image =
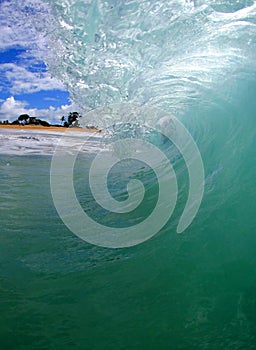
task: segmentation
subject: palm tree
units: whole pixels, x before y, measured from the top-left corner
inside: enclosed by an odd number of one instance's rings
[[[68,116],[68,122],[69,126],[77,126],[75,127],[79,126],[79,124],[78,120],[80,117],[79,113],[77,112],[70,112]]]
[[[75,127],[79,127],[79,123],[78,119],[82,116],[77,112],[70,112],[67,118],[63,116],[61,118],[61,122],[62,122],[64,127],[71,127],[69,126]]]

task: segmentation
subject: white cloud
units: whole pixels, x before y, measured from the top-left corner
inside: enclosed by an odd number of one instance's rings
[[[34,16],[37,12],[47,12],[47,4],[46,4],[39,0],[33,0],[32,6],[28,0],[14,0],[10,1],[0,1],[0,50],[5,50],[16,47],[32,48],[38,45],[39,42],[43,42],[44,38],[36,31],[34,26],[32,25]]]
[[[51,77],[48,72],[40,72],[42,73],[35,72],[31,72],[24,67],[17,65],[13,63],[7,63],[0,65],[0,72],[2,77],[3,77],[2,81],[5,81],[8,86],[9,90],[11,94],[17,94],[32,93],[44,90],[47,91],[57,89],[61,90],[65,90],[63,84],[56,79]]]
[[[10,121],[17,119],[20,114],[28,114],[32,117],[40,118],[54,124],[55,123],[59,123],[61,116],[66,115],[70,112],[77,111],[75,104],[67,105],[63,105],[57,108],[51,106],[47,109],[27,108],[28,104],[26,101],[20,101],[16,100],[12,95],[4,101],[0,107],[0,120],[4,120],[8,119]]]
[[[19,116],[21,114],[26,113],[26,109],[25,108],[27,104],[26,102],[20,101],[16,101],[13,96],[9,98],[7,98],[2,104],[0,108],[0,117],[3,119],[11,118]]]
[[[1,25],[0,28],[1,33],[0,46],[0,50],[6,50],[10,48],[15,47],[21,46],[24,47],[28,47],[28,43],[31,43],[31,37],[28,37],[27,33],[26,35],[19,33],[21,35],[17,35],[17,33],[14,29],[13,27],[10,27],[6,25]]]

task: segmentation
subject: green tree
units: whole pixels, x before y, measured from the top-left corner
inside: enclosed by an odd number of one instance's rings
[[[72,126],[73,127],[79,127],[79,118],[82,116],[77,112],[70,112],[67,118],[63,116],[61,117],[61,121],[63,124],[63,126],[68,127]]]
[[[30,118],[31,117],[27,114],[22,114],[18,117],[18,121],[21,123],[27,124],[27,123]]]
[[[68,122],[69,126],[79,126],[79,121],[77,120],[81,117],[80,116],[78,112],[70,112],[68,116]]]

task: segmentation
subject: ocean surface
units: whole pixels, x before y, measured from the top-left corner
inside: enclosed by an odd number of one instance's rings
[[[105,135],[65,139],[57,159],[62,159],[59,173],[53,173],[53,162],[62,135],[33,132],[0,131],[0,240],[0,336],[2,349],[29,350],[73,349],[78,350],[145,350],[254,350],[256,346],[256,228],[255,202],[256,146],[255,128],[256,104],[256,2],[252,0],[177,1],[99,1],[49,1],[29,3],[26,9],[36,30],[48,40],[48,52],[38,43],[38,55],[43,55],[52,74],[63,81],[84,110],[85,121],[106,129]],[[74,157],[74,190],[84,213],[101,225],[103,232],[115,227],[116,238],[123,228],[131,228],[148,219],[158,206],[160,182],[167,183],[169,168],[152,153],[153,169],[141,159],[134,159],[141,149],[132,150],[130,145],[119,143],[113,153],[112,142],[138,139],[154,145],[168,158],[176,175],[178,192],[174,210],[155,235],[130,246],[115,249],[92,244],[76,235],[65,224],[65,218],[74,215],[67,186],[69,166]],[[160,108],[164,115],[177,118],[185,126],[197,145],[204,166],[204,192],[200,208],[188,227],[181,233],[177,234],[177,226],[186,205],[191,184],[190,173],[182,153],[166,135],[160,120],[128,108],[117,114],[111,104]],[[97,202],[90,187],[90,169],[99,152],[104,154],[96,175],[103,175],[110,155],[117,155],[122,160],[110,169],[107,180],[108,191],[121,204],[138,192],[135,187],[128,191],[127,183],[138,179],[144,186],[144,196],[140,204],[131,211],[109,211]],[[53,188],[53,177],[62,194],[63,211],[59,210]],[[101,176],[95,176],[94,187],[102,188]],[[148,232],[145,226],[138,234],[138,240]],[[161,203],[163,211],[169,205],[166,199]],[[88,224],[87,231],[91,237],[94,233]]]

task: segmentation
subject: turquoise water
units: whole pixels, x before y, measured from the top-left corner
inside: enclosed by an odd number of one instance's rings
[[[177,222],[184,208],[188,192],[188,173],[181,155],[169,157],[173,161],[179,187],[178,201],[173,215],[156,236],[139,245],[122,249],[101,248],[85,242],[69,231],[60,218],[54,206],[50,185],[51,155],[25,154],[24,150],[11,155],[6,150],[0,155],[1,223],[0,264],[1,268],[0,303],[1,318],[0,322],[1,344],[4,349],[107,349],[172,349],[176,350],[255,349],[256,339],[256,281],[255,154],[256,142],[254,129],[256,104],[255,47],[256,32],[255,27],[256,10],[254,1],[239,1],[187,2],[182,1],[154,2],[117,1],[95,2],[65,1],[46,2],[53,10],[47,17],[55,16],[56,23],[51,22],[56,31],[47,33],[59,54],[54,63],[49,55],[46,59],[52,72],[66,82],[75,98],[86,108],[98,107],[112,102],[121,103],[125,101],[153,105],[180,119],[194,138],[201,153],[205,172],[205,190],[200,209],[192,223],[181,235],[176,233]],[[140,179],[146,187],[145,201],[138,209],[127,216],[106,212],[93,201],[88,184],[88,173],[95,151],[92,147],[78,158],[75,170],[75,188],[81,205],[92,217],[108,226],[119,227],[136,223],[149,215],[155,204],[159,187],[153,170],[138,162],[120,164],[110,173],[109,186],[111,194],[120,200],[127,197],[125,185],[130,178]],[[170,155],[172,145],[158,145],[161,150]],[[110,114],[107,121],[114,124],[121,119]],[[104,119],[100,116],[92,121],[104,126]],[[109,139],[119,138],[120,134],[114,132]],[[92,72],[88,78],[88,64]],[[62,20],[67,24],[61,29]],[[140,116],[136,116],[136,122],[140,122]]]
[[[240,94],[236,109],[232,115],[219,115],[225,122],[214,120],[214,110],[208,114],[208,128],[214,135],[209,145],[204,148],[204,139],[200,145],[207,176],[205,195],[199,213],[190,227],[181,235],[177,234],[172,220],[152,239],[140,245],[124,249],[108,249],[91,245],[81,240],[69,231],[62,222],[54,207],[50,191],[50,173],[51,156],[1,155],[1,245],[0,249],[1,277],[1,342],[4,349],[184,349],[254,349],[256,329],[256,290],[255,217],[254,213],[255,191],[255,166],[254,162],[255,142],[253,127],[255,104],[253,97],[254,88],[250,85],[250,90]],[[77,190],[81,201],[86,208],[88,195],[85,181],[84,185],[77,181]],[[147,180],[149,187],[149,198],[154,199],[158,188],[156,182]],[[84,179],[93,154],[88,154],[82,163]],[[107,220],[109,224],[120,223],[119,214],[112,214]],[[95,216],[101,217],[101,212],[96,210]],[[184,206],[182,199],[178,205]],[[78,165],[77,176],[81,170]]]
[[[240,165],[244,167],[240,179],[243,185],[227,197],[221,185],[226,176],[229,186],[233,180],[224,169],[219,181],[215,181],[215,188],[205,196],[200,213],[190,228],[183,235],[177,235],[174,230],[165,229],[160,235],[141,245],[127,249],[113,250],[92,246],[74,236],[63,224],[55,211],[50,193],[49,178],[50,156],[1,156],[1,163],[1,301],[1,336],[3,347],[7,349],[136,349],[140,348],[179,349],[255,349],[255,313],[255,219],[253,213],[254,194],[253,189],[253,175],[250,152]]]

